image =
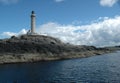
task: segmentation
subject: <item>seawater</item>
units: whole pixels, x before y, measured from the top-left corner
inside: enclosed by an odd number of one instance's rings
[[[104,54],[104,55],[89,57],[88,58],[76,59],[65,60],[53,61],[44,62],[30,63],[14,64],[10,64],[0,65],[0,83],[120,83],[120,52],[115,52],[117,53]]]

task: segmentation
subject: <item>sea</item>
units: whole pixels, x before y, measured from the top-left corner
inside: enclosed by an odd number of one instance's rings
[[[112,53],[102,55],[94,56],[86,58],[73,59],[65,60],[51,61],[31,63],[22,63],[10,64],[6,64],[0,65],[0,83],[120,83],[120,51]]]

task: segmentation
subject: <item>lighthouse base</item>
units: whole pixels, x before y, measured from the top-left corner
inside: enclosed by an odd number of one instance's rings
[[[31,32],[30,29],[27,33],[27,35],[38,35],[38,33]]]

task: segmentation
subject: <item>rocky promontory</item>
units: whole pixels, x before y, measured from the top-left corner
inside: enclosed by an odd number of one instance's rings
[[[97,48],[93,46],[77,45],[67,44],[60,41],[59,39],[48,36],[38,35],[23,35],[18,37],[12,36],[11,38],[5,39],[1,39],[0,42],[0,63],[8,63],[25,62],[33,62],[38,61],[55,60],[65,59],[74,58],[79,58],[92,56],[96,55],[100,55],[105,53],[109,53],[116,50],[119,50],[120,48],[119,46],[113,47]]]

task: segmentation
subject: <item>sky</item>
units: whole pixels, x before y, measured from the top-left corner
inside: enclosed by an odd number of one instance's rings
[[[30,19],[31,11],[34,10],[36,14],[36,32],[39,34],[52,36],[60,39],[61,41],[77,45],[85,45],[104,46],[109,46],[120,45],[120,0],[0,0],[0,38],[7,38],[13,35],[18,35],[25,34],[30,28]]]

